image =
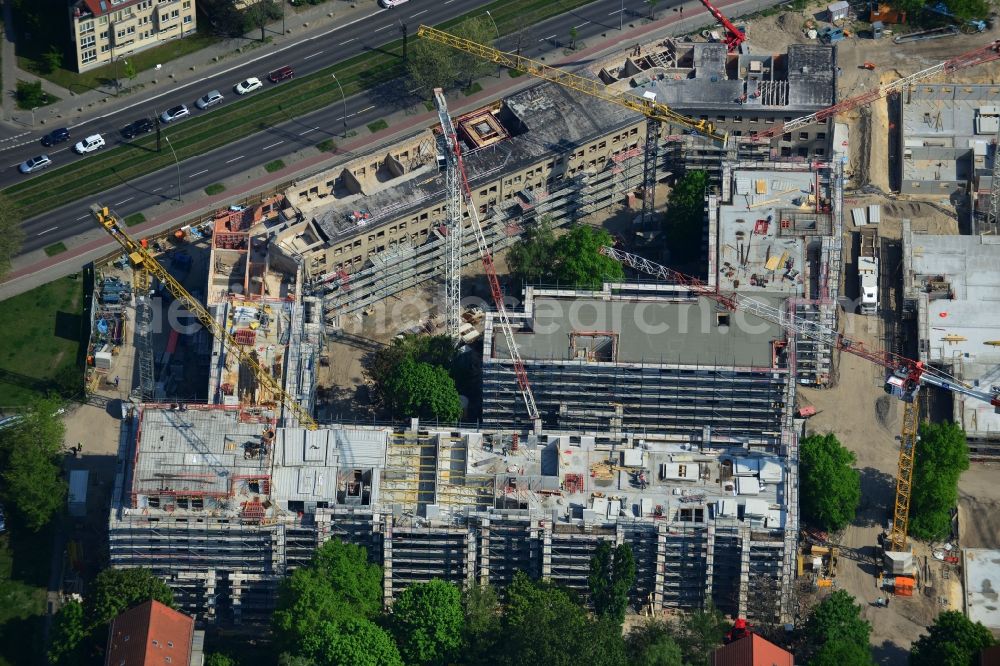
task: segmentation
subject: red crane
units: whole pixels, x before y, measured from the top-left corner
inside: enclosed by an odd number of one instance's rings
[[[717,21],[723,25],[727,34],[725,41],[727,48],[730,53],[738,50],[740,46],[746,39],[745,34],[738,28],[717,8],[708,0],[700,0],[701,2]]]

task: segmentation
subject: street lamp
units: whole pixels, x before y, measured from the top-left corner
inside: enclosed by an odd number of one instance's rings
[[[181,185],[179,165],[179,161],[170,141],[169,136],[164,135],[164,139],[166,140],[167,144],[170,148],[175,160],[175,164],[177,172],[177,198],[178,202],[182,202],[181,193]]]
[[[622,0],[621,5],[621,9],[619,13],[620,17],[620,31],[623,31],[623,27],[624,7],[624,0]]]
[[[33,129],[35,125],[35,111],[36,111],[38,107],[34,107],[32,108],[31,109],[31,125]]]
[[[491,14],[489,10],[486,10],[485,13],[490,19],[492,24],[493,24],[497,35],[497,41],[499,42],[500,39],[500,34],[496,23]],[[502,77],[502,66],[498,63],[498,79]],[[497,44],[497,48],[499,48],[499,43]]]
[[[331,72],[332,77],[339,87],[342,94],[343,106],[343,122],[344,138],[346,139],[348,134],[347,123],[347,115],[346,96],[343,88],[336,76],[335,73]]]

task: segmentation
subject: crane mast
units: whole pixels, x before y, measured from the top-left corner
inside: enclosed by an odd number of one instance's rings
[[[233,354],[239,362],[249,368],[263,388],[297,418],[300,426],[315,431],[319,426],[309,412],[298,400],[283,389],[279,379],[275,378],[260,363],[250,347],[240,344],[225,327],[218,323],[209,311],[182,286],[156,259],[149,250],[126,233],[116,215],[110,212],[107,207],[92,205],[91,211],[96,221],[126,252],[133,266],[159,279],[163,286],[197,318],[200,323],[222,342],[227,352]]]
[[[449,163],[449,171],[453,168],[460,185],[458,194],[465,201],[459,202],[449,202],[449,208],[453,205],[458,207],[458,224],[461,225],[461,204],[464,203],[469,213],[477,244],[497,312],[501,330],[510,355],[517,381],[533,430],[537,430],[540,425],[540,415],[531,389],[526,370],[518,349],[509,317],[507,313],[491,253],[479,220],[477,208],[474,204],[462,158],[461,147],[448,113],[446,100],[441,89],[434,89],[435,99],[447,147],[450,152],[446,157]],[[449,198],[453,192],[449,189]]]
[[[446,197],[447,233],[444,256],[445,304],[447,332],[454,340],[458,340],[461,322],[461,257],[463,244],[462,237],[463,230],[462,207],[463,200],[462,187],[456,160],[449,157],[458,151],[456,131],[447,110],[447,106],[442,89],[434,89],[434,96],[445,144],[446,156]]]
[[[1000,39],[987,45],[970,51],[907,76],[877,87],[811,114],[797,118],[785,123],[778,123],[766,129],[751,135],[751,141],[769,139],[827,119],[834,116],[872,103],[893,94],[900,93],[912,84],[939,74],[950,74],[956,71],[1000,59]]]

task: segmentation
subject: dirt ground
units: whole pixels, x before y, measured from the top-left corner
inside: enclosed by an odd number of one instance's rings
[[[959,483],[959,541],[962,548],[1000,548],[1000,493],[997,489],[997,476],[1000,466],[995,463],[974,463],[962,476]]]

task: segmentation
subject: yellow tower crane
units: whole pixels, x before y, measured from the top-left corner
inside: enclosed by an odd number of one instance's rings
[[[213,336],[221,341],[227,352],[234,355],[240,363],[249,368],[266,393],[292,413],[301,427],[316,430],[318,425],[309,412],[297,399],[282,388],[280,380],[275,378],[260,363],[249,346],[241,345],[212,315],[207,309],[184,288],[156,259],[148,249],[125,232],[118,218],[105,207],[93,204],[91,211],[99,225],[125,250],[134,269],[156,277],[171,294],[186,307]]]

